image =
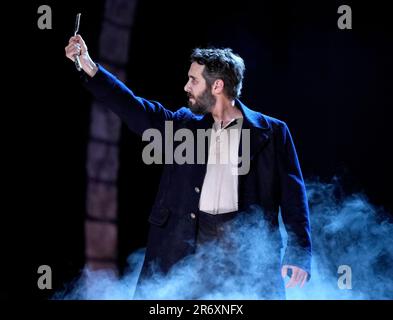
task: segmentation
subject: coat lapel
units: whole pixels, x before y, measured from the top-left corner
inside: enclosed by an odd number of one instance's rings
[[[264,115],[258,112],[253,111],[244,105],[240,100],[236,100],[236,104],[241,111],[243,115],[243,125],[242,129],[250,129],[250,160],[252,160],[255,156],[269,140],[271,131],[271,127],[268,121]],[[239,149],[239,154],[240,160],[243,153],[242,146],[243,136],[242,134]]]

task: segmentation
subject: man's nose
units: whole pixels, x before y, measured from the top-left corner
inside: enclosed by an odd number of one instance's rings
[[[187,91],[185,92],[189,93],[189,82],[187,82],[184,87],[184,91]]]

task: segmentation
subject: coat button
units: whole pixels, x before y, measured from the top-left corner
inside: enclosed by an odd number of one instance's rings
[[[190,217],[193,219],[197,218],[196,217],[195,213],[190,213]]]
[[[199,193],[200,191],[201,190],[197,187],[194,188],[194,189],[196,193]]]

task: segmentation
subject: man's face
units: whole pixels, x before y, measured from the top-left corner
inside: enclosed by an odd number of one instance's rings
[[[188,81],[184,88],[187,93],[188,97],[188,105],[191,111],[196,114],[205,114],[210,112],[216,101],[215,96],[211,92],[211,88],[207,86],[206,81],[203,76],[202,73],[205,67],[204,65],[201,65],[195,62],[193,62],[190,67],[188,74]]]

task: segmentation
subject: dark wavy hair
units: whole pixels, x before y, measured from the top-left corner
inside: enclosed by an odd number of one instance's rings
[[[232,49],[228,48],[218,49],[220,48],[208,48],[204,49],[200,48],[195,48],[192,53],[190,58],[191,62],[196,62],[201,65],[205,66],[202,76],[203,75],[208,85],[211,87],[215,80],[220,79],[224,81],[224,93],[228,96],[226,97],[234,99],[240,97],[245,68],[244,60],[238,55],[233,53]]]

